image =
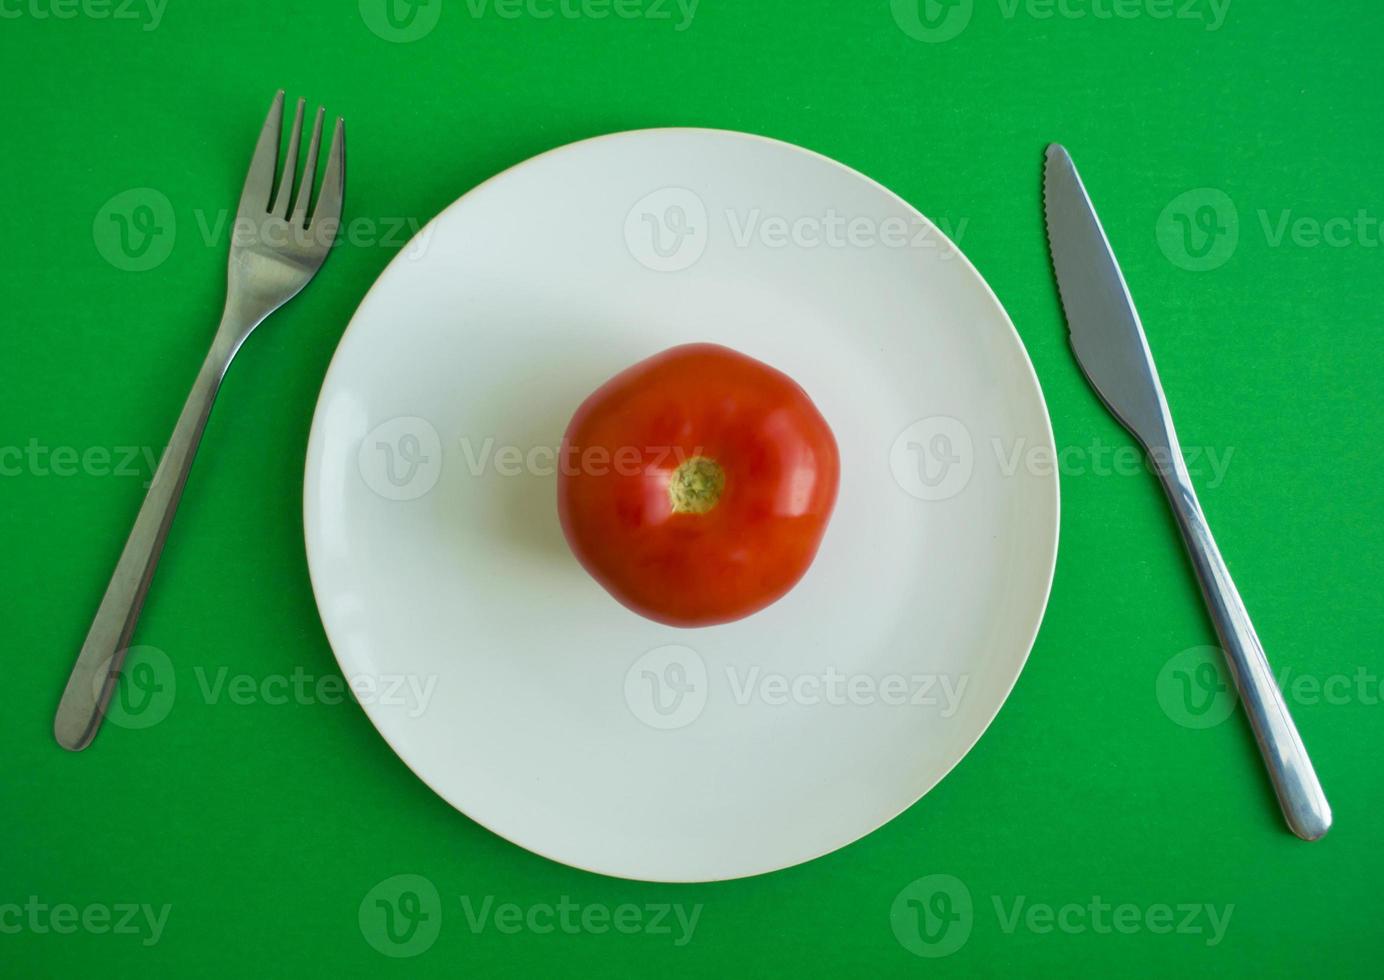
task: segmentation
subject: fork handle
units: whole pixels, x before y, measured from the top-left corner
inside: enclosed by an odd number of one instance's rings
[[[56,712],[54,734],[60,746],[78,752],[90,744],[102,722],[143,603],[215,397],[235,349],[224,324],[203,363],[158,466],[76,662]]]
[[[1287,824],[1298,837],[1310,841],[1320,839],[1330,829],[1333,814],[1247,612],[1214,539],[1184,466],[1177,465],[1164,475],[1164,483],[1242,703],[1248,717]]]

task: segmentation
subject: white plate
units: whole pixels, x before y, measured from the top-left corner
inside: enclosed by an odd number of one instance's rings
[[[1047,603],[1059,530],[1051,426],[1031,364],[1003,308],[973,267],[913,208],[881,186],[830,159],[782,142],[725,131],[666,129],[615,134],[559,148],[496,176],[449,207],[388,267],[361,304],[331,363],[315,414],[306,464],[305,531],[313,587],[331,645],[372,721],[400,757],[444,799],[497,834],[555,860],[610,875],[671,882],[724,879],[780,869],[832,851],[877,828],[919,799],[967,753],[996,714],[1022,669]],[[843,461],[838,505],[813,568],[782,601],[738,623],[693,631],[663,627],[623,609],[583,572],[564,544],[555,509],[554,451],[575,406],[613,373],[653,353],[691,340],[724,343],[785,371],[807,390],[834,430]]]

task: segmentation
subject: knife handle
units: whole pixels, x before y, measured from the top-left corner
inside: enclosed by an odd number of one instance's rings
[[[1164,483],[1244,709],[1247,714],[1286,821],[1296,836],[1308,841],[1318,840],[1331,828],[1332,812],[1305,748],[1275,680],[1265,654],[1226,565],[1213,538],[1184,466],[1176,465],[1164,473]],[[1173,457],[1180,463],[1180,452]]]

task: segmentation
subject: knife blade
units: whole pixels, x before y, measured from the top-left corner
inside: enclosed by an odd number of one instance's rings
[[[1151,452],[1170,447],[1175,438],[1165,399],[1143,328],[1119,265],[1069,154],[1056,144],[1047,150],[1044,183],[1045,216],[1053,263],[1070,330],[1069,339],[1088,381],[1115,417]]]
[[[1213,539],[1188,473],[1145,333],[1122,272],[1085,187],[1067,150],[1055,143],[1047,149],[1044,171],[1044,209],[1051,256],[1074,355],[1092,388],[1113,415],[1145,449],[1167,494],[1237,689],[1289,828],[1304,840],[1317,840],[1329,830],[1332,820],[1330,807],[1230,573]]]

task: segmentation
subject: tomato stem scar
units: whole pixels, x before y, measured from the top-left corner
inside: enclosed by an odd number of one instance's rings
[[[683,461],[672,474],[668,490],[673,513],[703,514],[715,507],[722,495],[725,483],[725,471],[713,460],[703,456],[693,456]]]

